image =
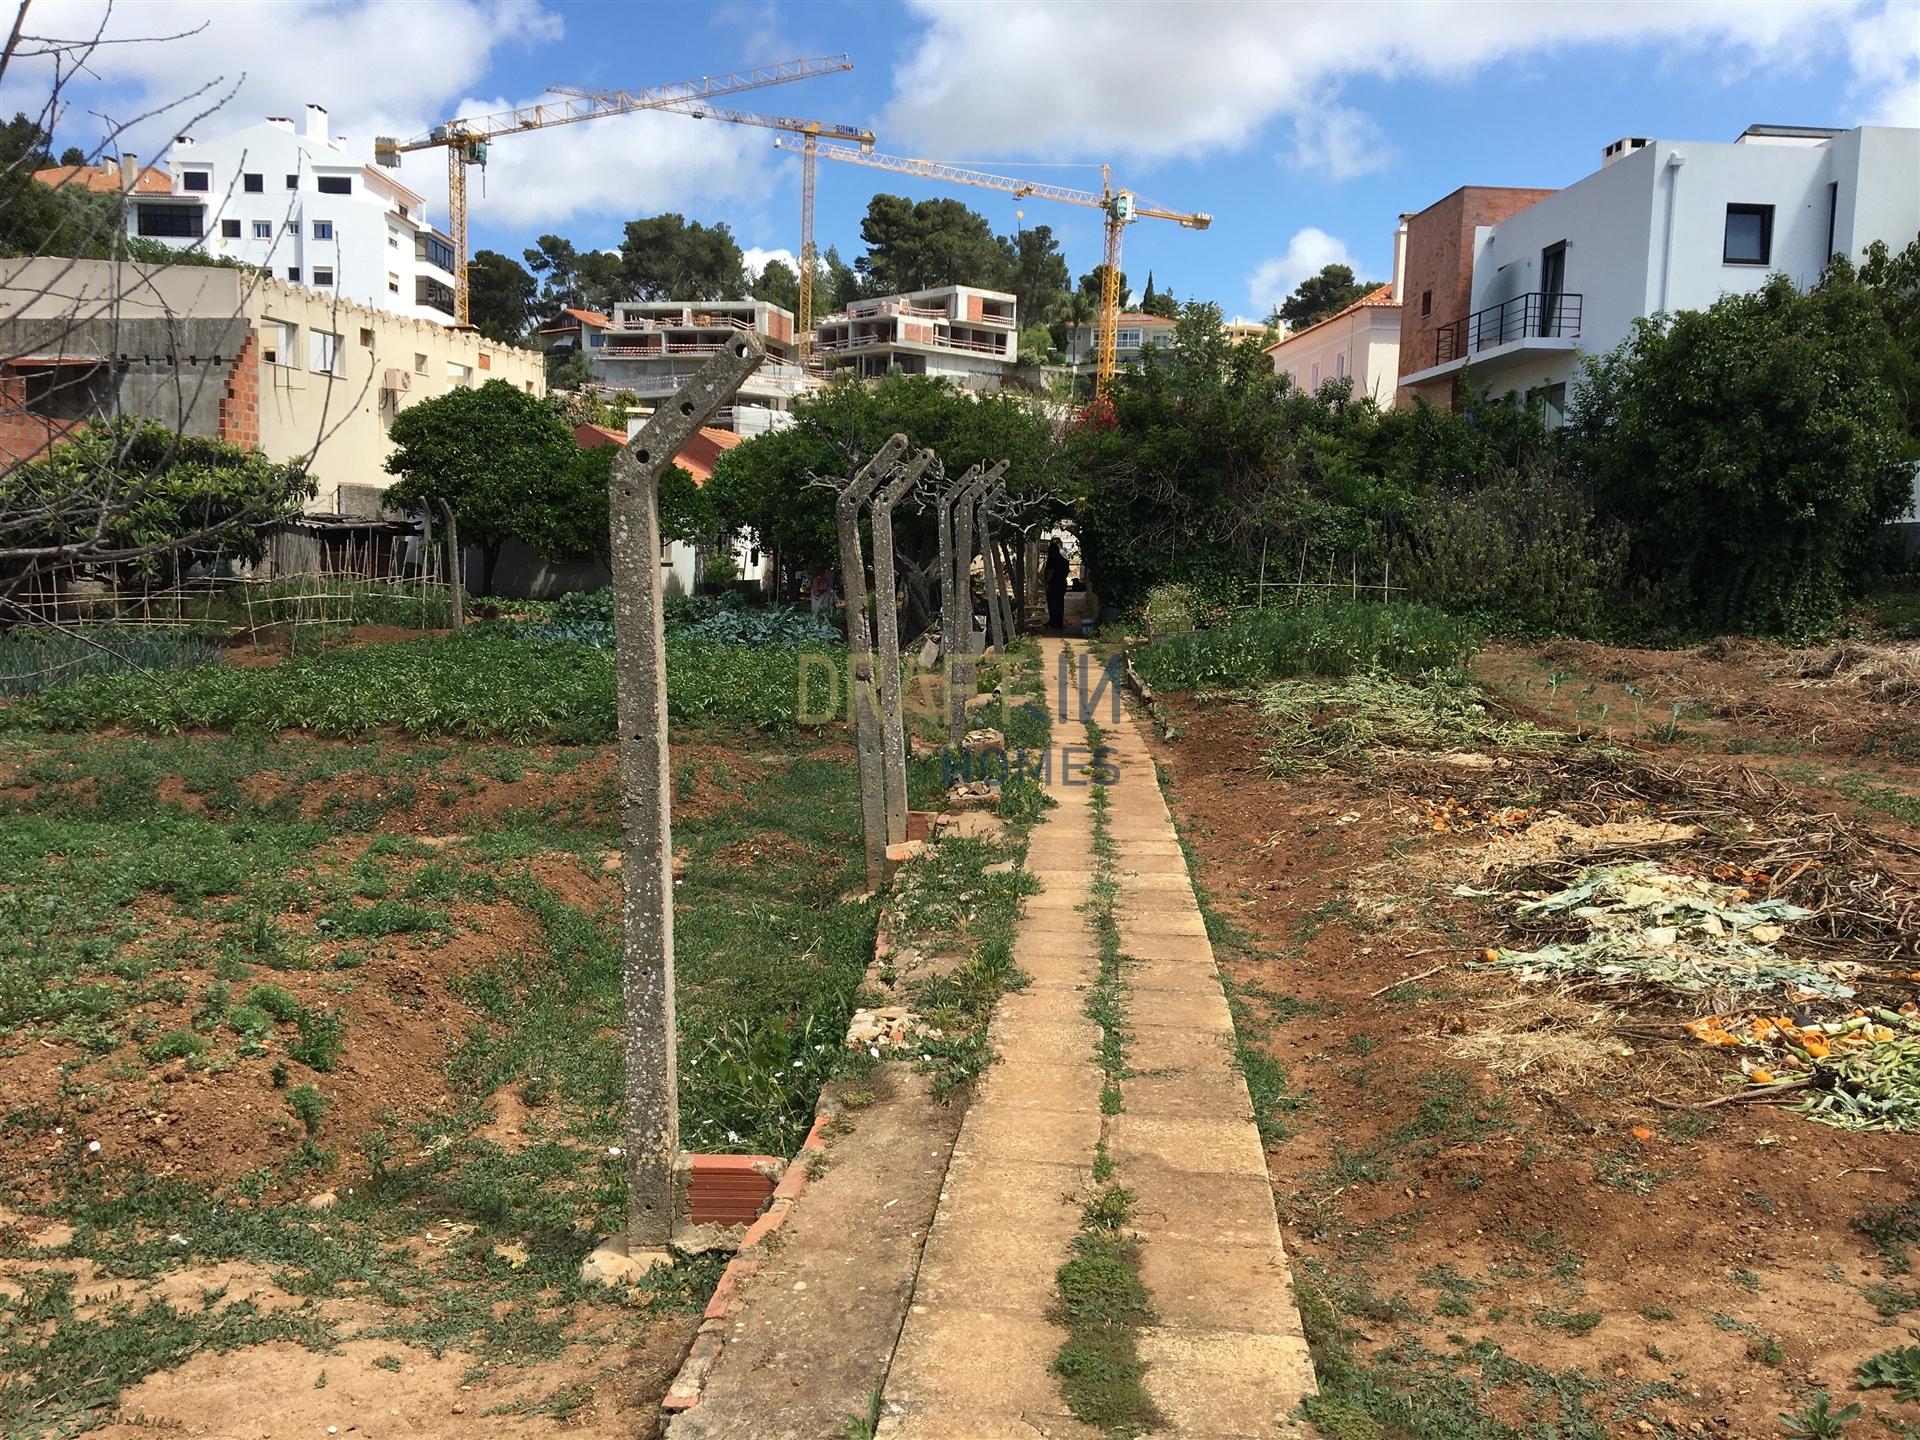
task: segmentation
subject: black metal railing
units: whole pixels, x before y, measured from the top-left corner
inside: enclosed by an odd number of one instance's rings
[[[1436,330],[1436,364],[1463,358],[1492,347],[1527,338],[1579,338],[1582,302],[1581,294],[1529,292],[1445,325]]]

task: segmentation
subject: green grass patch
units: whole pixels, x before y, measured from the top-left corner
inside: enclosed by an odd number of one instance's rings
[[[1484,633],[1473,623],[1424,604],[1335,600],[1320,604],[1241,609],[1211,628],[1161,639],[1133,655],[1135,668],[1149,685],[1161,689],[1243,688],[1274,679],[1305,676],[1338,677],[1376,670],[1397,674],[1413,674],[1463,664],[1484,641]]]
[[[1113,1440],[1132,1440],[1160,1422],[1144,1386],[1146,1365],[1138,1353],[1138,1330],[1154,1320],[1145,1286],[1138,1276],[1138,1239],[1127,1231],[1134,1197],[1122,1187],[1108,1185],[1089,1201],[1069,1259],[1058,1271],[1061,1315],[1069,1336],[1051,1365],[1067,1403],[1077,1417]]]

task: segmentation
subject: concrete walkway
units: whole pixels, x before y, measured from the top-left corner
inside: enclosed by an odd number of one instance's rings
[[[1157,1321],[1140,1336],[1148,1392],[1165,1423],[1153,1433],[1175,1440],[1273,1436],[1313,1383],[1247,1091],[1233,1061],[1231,1020],[1195,898],[1143,736],[1102,697],[1096,716],[1121,777],[1109,792],[1108,830],[1116,845],[1122,951],[1129,957],[1131,1046],[1120,1114],[1101,1116],[1097,1027],[1083,1009],[1098,970],[1098,945],[1082,911],[1093,874],[1093,819],[1085,770],[1061,771],[1062,747],[1087,745],[1076,682],[1062,701],[1059,677],[1064,641],[1043,640],[1055,744],[1051,809],[1032,834],[1026,864],[1046,888],[1026,903],[1014,957],[1033,983],[1001,1000],[989,1032],[997,1058],[965,1115],[882,1398],[879,1440],[992,1440],[1004,1436],[1091,1437],[1069,1412],[1049,1368],[1063,1341],[1055,1279],[1094,1187],[1090,1171],[1097,1142],[1106,1140],[1118,1183],[1135,1192],[1142,1274]]]

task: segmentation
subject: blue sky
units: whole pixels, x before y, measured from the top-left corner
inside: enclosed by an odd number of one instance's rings
[[[204,137],[313,100],[330,106],[335,129],[367,153],[374,133],[418,134],[437,119],[535,101],[549,84],[642,87],[785,58],[849,53],[855,71],[739,95],[737,107],[870,126],[882,151],[952,160],[1069,183],[1097,185],[1097,170],[1024,169],[1019,162],[1111,161],[1118,179],[1164,206],[1213,214],[1207,233],[1144,221],[1127,232],[1125,268],[1136,289],[1151,269],[1159,287],[1255,315],[1329,258],[1386,279],[1394,220],[1466,183],[1563,186],[1596,167],[1602,145],[1624,134],[1726,141],[1751,122],[1920,125],[1920,3],[1910,0],[1815,3],[1474,3],[1248,4],[953,0],[728,0],[721,4],[585,3],[581,0],[282,0],[274,5],[148,0],[115,11],[109,34],[199,33],[101,51],[60,126],[59,143],[90,144],[102,130],[92,111],[125,118],[219,77],[224,108],[193,126]],[[729,225],[753,255],[798,249],[799,167],[761,130],[645,114],[502,139],[474,207],[473,244],[515,254],[545,230],[586,245],[617,246],[625,219],[669,209]],[[874,190],[961,197],[1002,230],[1051,223],[1077,276],[1100,259],[1097,212],[823,162],[817,208],[817,241],[857,255],[859,218]],[[69,36],[98,24],[99,0],[32,0],[29,32]],[[411,157],[400,175],[444,218],[444,168],[431,155]],[[135,127],[134,149],[159,155],[182,110]],[[44,77],[19,66],[0,89],[0,106],[24,107]]]

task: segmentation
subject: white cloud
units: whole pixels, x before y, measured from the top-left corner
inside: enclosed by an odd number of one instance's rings
[[[1337,179],[1347,179],[1382,170],[1390,164],[1396,153],[1384,133],[1372,119],[1350,107],[1331,102],[1316,105],[1292,117],[1294,149],[1281,157],[1296,169],[1321,171]]]
[[[1676,59],[1715,66],[1730,76],[1763,64],[1798,70],[1838,51],[1850,57],[1861,114],[1873,114],[1915,83],[1911,64],[1887,73],[1880,31],[1902,55],[1913,56],[1913,11],[1904,0],[1882,6],[1847,0],[1704,0],[1680,5],[1604,0],[1549,4],[1503,4],[1472,0],[1399,0],[1395,3],[1295,5],[1153,0],[1096,7],[1067,0],[1025,0],[1017,7],[962,0],[910,0],[927,27],[894,76],[894,93],[882,132],[924,153],[1159,159],[1239,146],[1276,117],[1297,121],[1298,159],[1341,174],[1369,161],[1370,121],[1336,104],[1340,85],[1354,77],[1472,79],[1490,62],[1587,43],[1657,43]]]
[[[792,251],[785,248],[746,247],[743,252],[744,264],[749,276],[758,277],[769,261],[779,261],[798,274],[798,259]]]
[[[1358,272],[1359,267],[1343,241],[1314,226],[1296,231],[1283,255],[1263,261],[1248,278],[1248,296],[1259,315],[1266,316],[1307,277],[1332,264],[1344,264]]]
[[[1920,128],[1920,12],[1910,6],[1890,4],[1880,15],[1860,22],[1849,28],[1848,41],[1854,79],[1854,99],[1861,107],[1860,118],[1866,123]]]

